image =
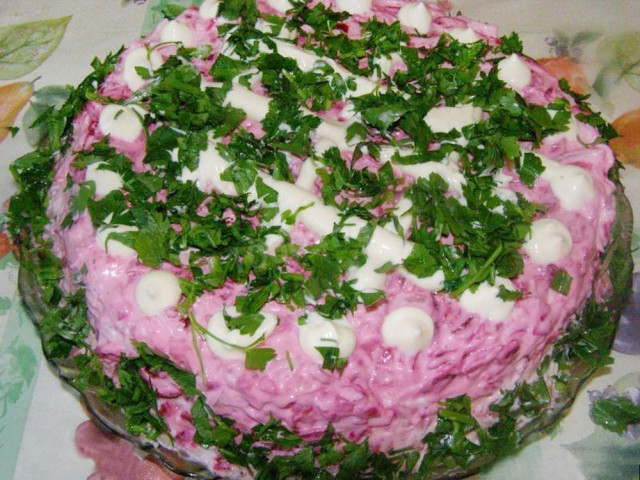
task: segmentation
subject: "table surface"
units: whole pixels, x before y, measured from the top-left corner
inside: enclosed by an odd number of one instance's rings
[[[0,1],[0,125],[13,125],[21,130],[1,141],[0,152],[0,470],[2,478],[20,480],[68,480],[89,478],[96,470],[93,460],[82,456],[76,445],[76,429],[88,419],[71,391],[60,383],[44,360],[33,327],[21,308],[16,293],[17,264],[5,231],[7,199],[16,191],[9,172],[10,162],[31,149],[22,120],[56,99],[63,85],[79,83],[90,71],[90,61],[95,57],[102,58],[146,31],[160,18],[163,4],[183,3],[187,0],[58,0]],[[631,164],[640,165],[640,4],[639,0],[453,0],[452,10],[497,25],[501,34],[517,31],[524,42],[525,52],[591,95],[591,103],[616,125],[625,125],[628,132],[616,151],[628,163],[622,175],[634,211],[640,211],[640,171]],[[549,434],[477,478],[492,480],[517,478],[536,479],[637,479],[640,466],[640,438],[613,434],[595,425],[589,418],[589,392],[612,386],[619,390],[640,385],[640,320],[629,311],[626,327],[619,333],[621,342],[635,337],[636,344],[627,344],[627,354],[614,350],[615,363],[597,374],[583,389],[568,417]],[[127,475],[103,467],[101,479],[133,480],[170,478],[156,469],[141,468]],[[5,122],[14,111],[20,111],[14,121]]]

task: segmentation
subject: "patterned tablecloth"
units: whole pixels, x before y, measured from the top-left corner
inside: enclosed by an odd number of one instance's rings
[[[12,160],[29,151],[35,134],[23,128],[43,109],[61,100],[62,84],[77,84],[90,70],[91,60],[117,50],[119,46],[130,42],[161,18],[164,4],[185,2],[161,0],[28,0],[0,0],[0,215],[0,478],[20,480],[86,479],[97,469],[92,459],[83,456],[76,441],[76,429],[88,419],[71,392],[58,381],[43,358],[33,327],[21,308],[16,293],[17,264],[4,228],[7,200],[15,190],[8,168]],[[635,212],[640,210],[640,171],[631,165],[640,165],[640,4],[637,0],[460,0],[452,2],[452,9],[498,26],[501,34],[518,31],[529,55],[540,60],[552,73],[566,77],[575,89],[591,94],[592,103],[624,134],[614,145],[619,158],[628,164],[622,176]],[[640,428],[623,436],[611,433],[595,425],[589,417],[590,393],[610,387],[640,395],[640,304],[632,303],[620,327],[614,353],[615,363],[598,374],[582,391],[568,418],[558,425],[552,432],[478,478],[485,479],[638,479],[640,465]],[[119,459],[115,462],[101,462],[101,479],[147,479],[174,478],[145,462],[134,460],[126,475],[113,464],[125,457],[134,458],[127,446],[103,442],[101,459]]]

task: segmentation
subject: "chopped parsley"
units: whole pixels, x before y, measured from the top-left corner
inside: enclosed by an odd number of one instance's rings
[[[573,279],[571,275],[567,273],[565,269],[558,269],[554,274],[550,284],[551,288],[561,294],[566,295],[569,293]]]

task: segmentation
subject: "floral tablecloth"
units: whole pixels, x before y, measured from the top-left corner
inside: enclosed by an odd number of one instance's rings
[[[140,460],[128,447],[106,439],[90,453],[99,460],[97,465],[77,441],[77,427],[87,428],[87,416],[71,393],[54,375],[43,358],[33,326],[21,308],[16,292],[17,264],[4,226],[7,201],[15,190],[9,170],[11,161],[30,150],[30,144],[37,140],[37,132],[25,128],[40,111],[64,99],[62,84],[77,84],[89,71],[92,58],[102,58],[143,33],[162,17],[162,8],[168,3],[183,3],[187,0],[58,0],[0,1],[0,466],[1,478],[18,480],[103,478],[123,480],[173,478],[156,466]],[[451,2],[452,10],[499,26],[501,34],[518,31],[530,56],[538,59],[550,72],[567,78],[576,90],[590,94],[592,103],[610,119],[622,135],[613,145],[619,158],[627,164],[622,177],[635,212],[640,211],[640,171],[632,165],[640,165],[640,3],[636,0],[460,0]],[[588,408],[595,392],[627,392],[638,395],[640,384],[640,297],[634,298],[620,326],[613,355],[616,363],[603,370],[584,387],[569,416],[549,434],[478,477],[484,480],[513,479],[637,479],[640,474],[640,429],[621,435],[609,432],[591,422]]]

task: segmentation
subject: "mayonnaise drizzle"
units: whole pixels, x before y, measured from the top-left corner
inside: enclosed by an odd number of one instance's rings
[[[195,170],[191,171],[187,168],[183,168],[180,179],[183,182],[190,180],[194,182],[199,189],[205,192],[210,192],[214,190],[229,195],[235,196],[237,193],[234,183],[221,179],[222,174],[231,164],[223,159],[213,142],[210,142],[206,150],[200,153],[198,166]]]
[[[457,105],[452,107],[446,106],[440,106],[432,108],[423,118],[426,123],[434,133],[445,133],[455,129],[462,133],[462,128],[479,122],[482,118],[482,109],[469,104],[464,105]]]

